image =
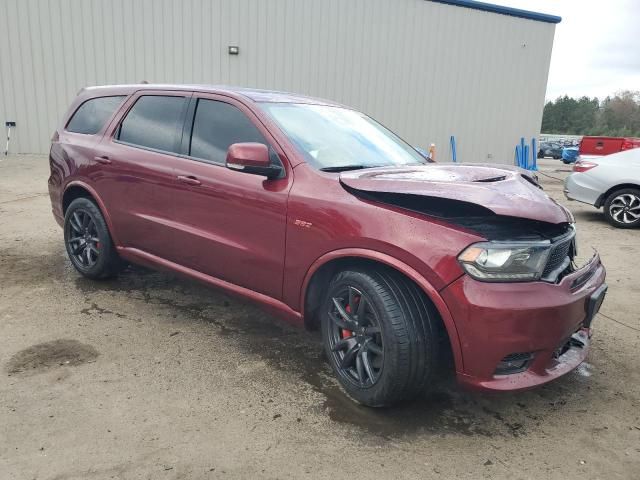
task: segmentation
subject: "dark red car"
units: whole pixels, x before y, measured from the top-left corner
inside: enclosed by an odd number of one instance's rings
[[[52,140],[49,187],[54,217],[63,228],[66,248],[74,267],[85,276],[98,279],[117,274],[123,260],[176,272],[253,300],[296,323],[322,330],[327,356],[342,386],[353,399],[370,406],[388,405],[426,389],[444,351],[451,351],[459,382],[486,391],[527,389],[554,379],[577,367],[587,355],[592,321],[605,295],[605,271],[597,255],[580,268],[573,261],[577,249],[572,215],[543,192],[531,174],[513,167],[429,164],[416,150],[366,115],[330,102],[276,92],[209,86],[130,85],[84,89],[74,101]]]

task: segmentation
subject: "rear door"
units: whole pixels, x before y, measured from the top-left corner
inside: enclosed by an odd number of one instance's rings
[[[101,177],[95,181],[107,207],[119,242],[122,246],[134,248],[165,258],[174,259],[172,232],[170,221],[171,193],[177,189],[173,167],[180,145],[183,124],[191,92],[170,92],[142,91],[133,95],[124,108],[124,113],[116,120],[97,149],[96,160],[104,163]]]
[[[194,94],[188,114],[183,140],[183,157],[176,162],[176,177],[180,186],[172,198],[176,242],[180,249],[180,263],[195,270],[246,288],[277,298],[281,298],[284,261],[287,200],[292,181],[292,174],[284,153],[254,113],[242,103],[227,97],[208,94]],[[285,178],[269,180],[265,177],[230,170],[225,167],[227,149],[232,143],[257,142],[269,146],[273,162],[280,162],[286,170]]]

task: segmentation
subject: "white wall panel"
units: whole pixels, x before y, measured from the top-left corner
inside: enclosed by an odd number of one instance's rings
[[[416,145],[437,144],[440,158],[448,156],[450,134],[457,137],[459,160],[513,162],[513,148],[522,135],[529,139],[539,133],[554,30],[553,24],[420,0],[0,0],[0,121],[15,120],[18,124],[12,140],[12,152],[48,152],[48,140],[70,101],[83,86],[148,81],[157,82],[229,84],[289,91],[333,99],[367,112]],[[228,45],[239,45],[240,56],[228,56]]]

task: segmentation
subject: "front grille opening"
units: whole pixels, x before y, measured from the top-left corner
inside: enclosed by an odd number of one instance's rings
[[[541,280],[553,283],[557,282],[563,278],[565,274],[571,271],[571,265],[576,253],[575,232],[571,231],[568,235],[554,239],[552,245],[550,255],[542,275]]]
[[[494,373],[496,375],[506,375],[518,373],[525,371],[529,366],[533,358],[533,353],[514,353],[504,357],[498,364]]]
[[[543,276],[549,275],[551,273],[562,264],[569,255],[571,246],[571,241],[566,241],[553,247],[550,254],[549,259],[543,273]]]

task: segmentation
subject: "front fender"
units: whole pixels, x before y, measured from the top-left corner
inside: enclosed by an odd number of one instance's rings
[[[309,284],[314,274],[324,265],[334,260],[342,258],[358,258],[376,261],[386,265],[402,273],[416,283],[433,303],[441,317],[448,334],[457,372],[463,372],[463,361],[459,337],[453,318],[445,302],[435,288],[416,270],[398,259],[384,253],[372,250],[357,248],[346,248],[329,252],[316,259],[306,273],[300,293],[301,314],[304,319],[305,300]]]

